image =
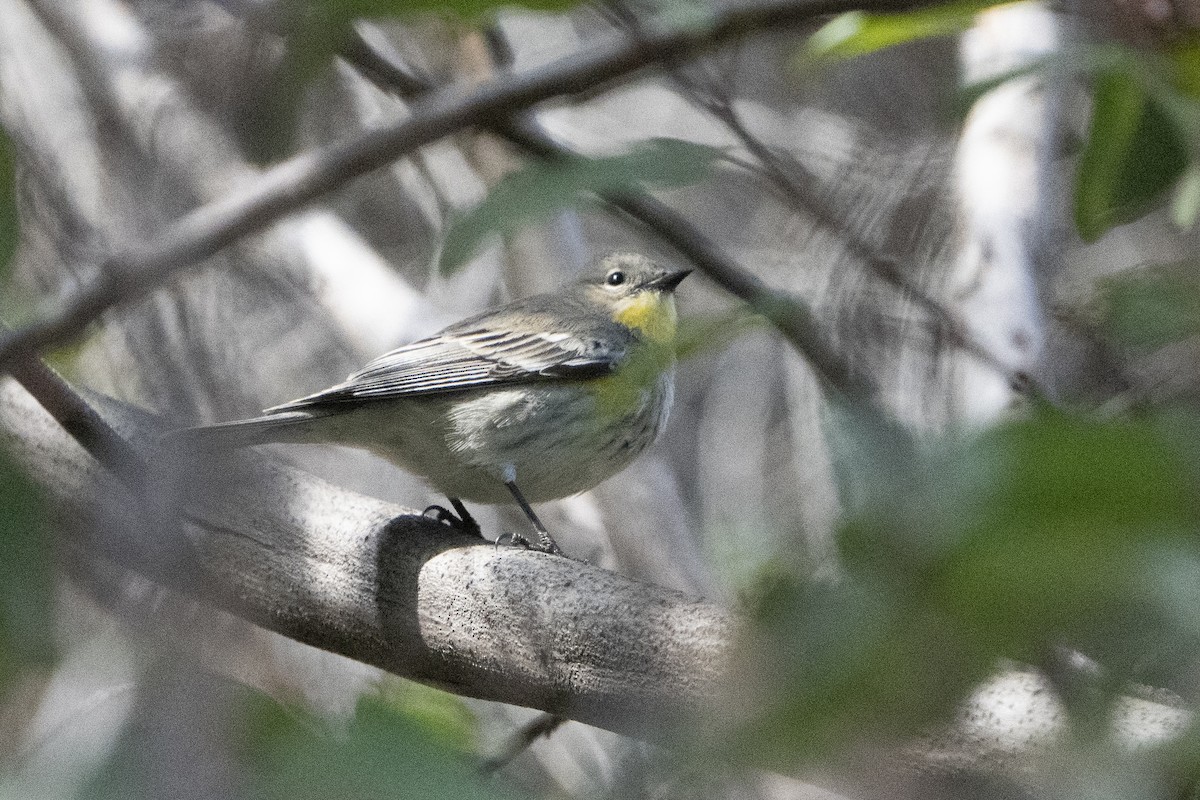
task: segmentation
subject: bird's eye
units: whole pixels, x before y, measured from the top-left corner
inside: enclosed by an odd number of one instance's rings
[[[625,273],[619,270],[614,270],[606,275],[606,281],[609,286],[618,286],[624,283],[626,279]]]

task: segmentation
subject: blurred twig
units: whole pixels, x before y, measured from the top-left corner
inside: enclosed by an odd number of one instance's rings
[[[15,360],[10,369],[12,375],[77,443],[95,459],[115,474],[132,491],[139,492],[144,488],[147,475],[147,467],[144,461],[124,439],[57,373],[36,357],[26,356]],[[9,329],[0,322],[0,333]]]
[[[449,87],[418,102],[409,118],[371,130],[347,141],[296,156],[272,169],[238,195],[197,209],[162,232],[153,242],[141,243],[105,259],[95,279],[63,304],[59,310],[18,331],[0,336],[0,368],[7,369],[14,355],[73,339],[107,308],[144,296],[175,273],[198,263],[245,236],[256,233],[284,215],[413,150],[471,125],[486,124],[553,97],[577,95],[628,77],[646,67],[696,55],[753,30],[806,21],[815,17],[852,9],[905,10],[928,4],[925,0],[795,0],[775,1],[719,11],[708,25],[661,31],[588,50],[527,73],[512,74],[475,88]],[[761,285],[720,271],[722,264],[710,263],[706,266],[728,286],[752,297],[762,297]],[[799,312],[793,325],[800,333],[813,327],[807,315]],[[779,317],[777,298],[765,297],[771,318]]]
[[[564,716],[549,714],[542,714],[520,728],[506,743],[500,752],[484,761],[479,767],[484,774],[490,774],[506,766],[538,739],[550,735],[568,720]]]

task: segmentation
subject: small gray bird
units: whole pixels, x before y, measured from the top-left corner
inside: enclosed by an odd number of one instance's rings
[[[555,291],[507,304],[454,324],[437,334],[382,355],[343,382],[322,391],[266,410],[261,417],[176,431],[169,439],[175,446],[223,449],[278,442],[331,443],[367,449],[424,478],[449,498],[459,517],[437,508],[441,518],[479,532],[461,500],[498,504],[514,497],[536,529],[539,550],[561,552],[528,503],[558,499],[590,489],[629,465],[657,436],[666,421],[673,396],[677,316],[673,291],[690,271],[669,271],[638,254],[617,253],[606,257],[574,283]]]

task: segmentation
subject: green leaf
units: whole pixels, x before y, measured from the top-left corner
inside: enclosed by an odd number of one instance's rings
[[[1188,151],[1173,119],[1135,76],[1123,71],[1109,71],[1098,75],[1089,135],[1080,162],[1075,195],[1075,214],[1078,230],[1085,240],[1094,241],[1114,226],[1134,219],[1144,213],[1182,174],[1188,163]]]
[[[450,693],[414,682],[397,678],[387,678],[379,686],[378,699],[390,709],[409,720],[434,741],[447,748],[464,753],[475,752],[477,724],[473,714],[461,698]]]
[[[624,155],[596,158],[577,157],[558,162],[534,164],[501,180],[480,204],[452,223],[447,233],[441,256],[441,270],[451,272],[468,261],[489,234],[511,235],[523,227],[565,208],[579,205],[595,194],[636,190],[641,186],[676,187],[698,182],[708,175],[713,161],[720,157],[720,152],[714,148],[673,139],[655,139]]]
[[[977,13],[996,3],[975,1],[953,3],[908,12],[889,14],[870,14],[858,11],[841,14],[820,28],[809,37],[798,59],[800,65],[810,65],[817,61],[845,59],[860,56],[898,45],[930,37],[956,35],[972,26]]]
[[[1185,173],[1179,182],[1172,204],[1172,220],[1176,226],[1185,232],[1190,232],[1194,226],[1200,210],[1200,170],[1193,165]]]
[[[1100,283],[1095,308],[1104,331],[1120,344],[1140,350],[1152,350],[1200,333],[1200,267],[1193,263],[1181,263],[1148,268],[1110,277]]]
[[[1028,421],[1006,425],[972,443],[948,462],[938,479],[957,482],[951,492],[938,492],[933,523],[946,526],[950,546],[923,577],[931,602],[958,621],[962,630],[983,652],[1033,661],[1052,643],[1060,641],[1081,649],[1119,672],[1154,649],[1182,645],[1195,649],[1198,641],[1184,642],[1174,624],[1175,610],[1155,606],[1147,589],[1164,579],[1158,568],[1164,553],[1198,554],[1194,537],[1200,509],[1195,484],[1181,452],[1151,423],[1098,424],[1050,412]]]
[[[1200,41],[1195,36],[1173,44],[1166,49],[1166,54],[1173,69],[1172,84],[1180,93],[1194,100],[1200,99]]]
[[[515,797],[514,793],[482,778],[462,755],[444,747],[408,715],[397,711],[383,697],[361,697],[353,720],[345,733],[334,731],[317,719],[259,696],[248,704],[246,737],[243,752],[253,791],[247,795],[266,800],[324,800],[335,797],[345,800],[395,798],[461,799]]]
[[[1200,53],[1194,46],[1177,48],[1166,58],[1114,45],[1078,47],[1049,56],[1035,63],[969,87],[961,93],[960,111],[965,112],[982,93],[1010,79],[1046,72],[1093,76],[1095,88],[1091,123],[1078,169],[1073,206],[1078,230],[1084,239],[1092,242],[1116,225],[1135,219],[1155,207],[1173,184],[1179,183],[1171,206],[1175,222],[1186,229],[1193,224],[1200,202],[1200,183],[1192,176],[1190,141],[1200,126],[1200,103],[1196,102]]]
[[[55,661],[55,647],[52,639],[53,621],[53,597],[51,553],[44,524],[44,505],[39,492],[4,452],[0,450],[0,698],[7,683],[23,669],[47,667]]]
[[[783,580],[768,590],[755,610],[756,625],[741,639],[739,652],[746,661],[734,665],[736,673],[755,676],[746,688],[734,687],[736,693],[767,687],[766,695],[736,697],[735,709],[753,709],[719,737],[721,757],[768,768],[794,769],[868,740],[897,741],[915,735],[937,720],[947,718],[975,680],[984,676],[989,665],[981,656],[969,662],[963,646],[953,638],[954,630],[924,608],[876,581],[844,580],[832,585],[800,584]]]

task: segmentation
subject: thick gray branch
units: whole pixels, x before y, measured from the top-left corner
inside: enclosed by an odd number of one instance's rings
[[[92,460],[23,389],[7,378],[0,386],[0,445],[16,453],[66,516],[87,519],[85,549],[173,588],[192,592],[260,625],[296,639],[464,695],[534,707],[610,729],[646,736],[661,733],[715,694],[733,629],[730,617],[715,606],[571,560],[513,548],[496,548],[390,504],[353,494],[301,472],[245,457],[221,466],[220,476],[187,476],[188,519],[130,511],[146,507]],[[131,439],[145,438],[146,422],[112,404],[102,409],[113,425]],[[174,558],[165,556],[163,545],[180,529],[188,537]],[[154,557],[148,558],[143,545],[157,540]]]

